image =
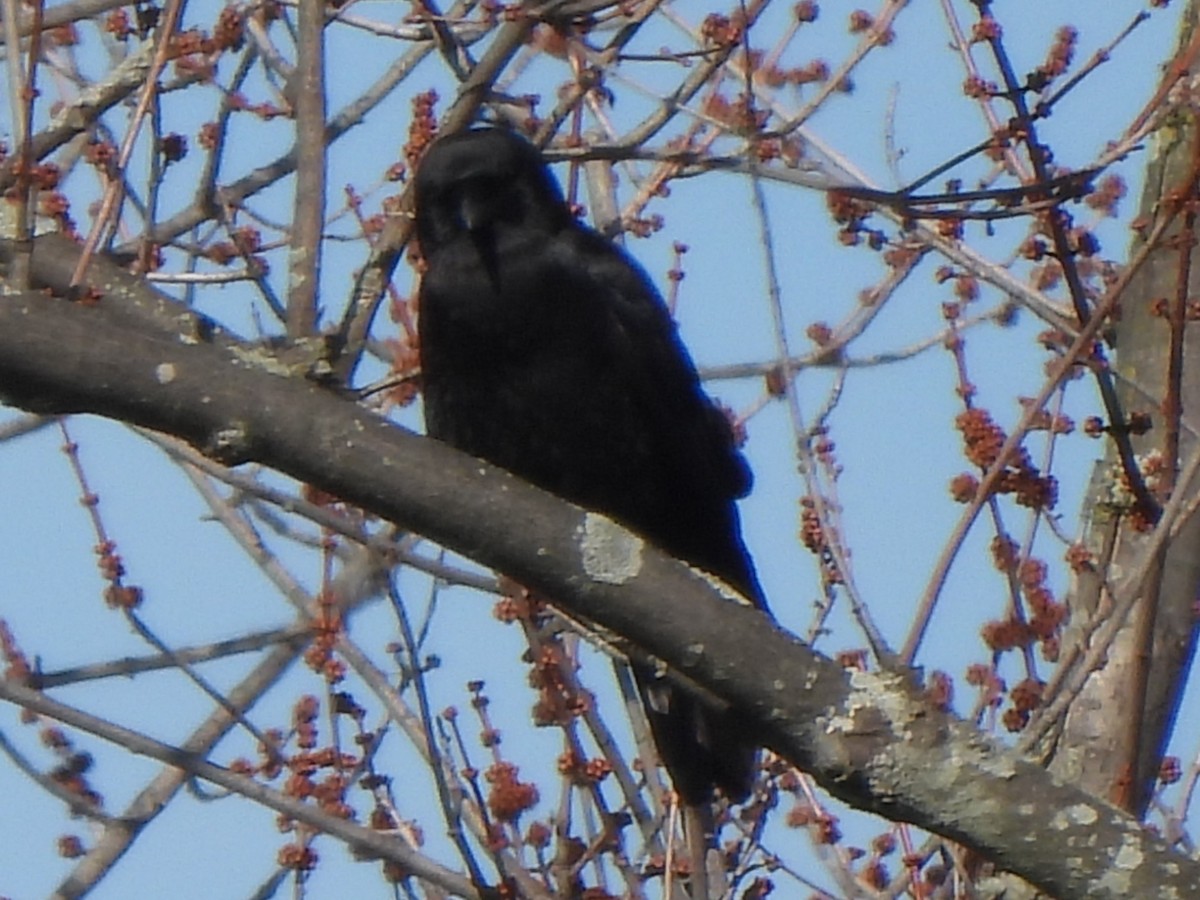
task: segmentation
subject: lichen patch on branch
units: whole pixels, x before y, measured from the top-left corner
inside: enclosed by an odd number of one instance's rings
[[[644,542],[612,520],[599,514],[590,512],[585,515],[579,543],[584,571],[594,581],[611,584],[625,584],[639,574],[642,564]]]

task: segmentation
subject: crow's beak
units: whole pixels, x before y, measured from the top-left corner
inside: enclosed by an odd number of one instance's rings
[[[478,254],[494,291],[500,292],[499,269],[495,236],[493,229],[497,216],[496,203],[492,196],[480,190],[465,190],[457,198],[457,212],[460,226],[468,235]]]
[[[470,189],[463,191],[458,198],[458,211],[461,227],[470,235],[472,242],[475,246],[494,292],[500,293],[499,270],[495,240],[492,228],[497,217],[496,199],[493,195],[473,185]]]
[[[460,198],[459,213],[462,225],[468,232],[475,233],[485,230],[491,226],[495,217],[494,203],[492,198],[478,191],[468,191]]]

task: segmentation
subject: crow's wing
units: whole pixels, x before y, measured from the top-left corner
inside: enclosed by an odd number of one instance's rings
[[[675,323],[646,273],[632,258],[592,230],[577,228],[563,234],[563,241],[568,242],[598,294],[602,292],[611,313],[614,345],[618,341],[628,349],[627,377],[650,428],[670,430],[660,435],[660,443],[687,474],[714,493],[733,500],[747,495],[753,483],[750,470],[735,445],[731,425],[721,410],[704,394],[694,364],[679,337]]]
[[[629,522],[670,552],[725,579],[761,606],[762,595],[740,536],[735,500],[746,495],[753,484],[750,469],[736,446],[731,424],[723,413],[704,392],[693,363],[662,300],[639,265],[598,234],[579,227],[561,236],[587,285],[581,291],[605,307],[604,340],[609,347],[615,374],[630,410],[629,415],[647,442],[655,479],[667,508],[659,521]]]
[[[593,339],[603,344],[633,428],[643,436],[649,456],[644,463],[653,474],[638,488],[647,492],[640,499],[628,494],[616,514],[667,551],[724,579],[763,609],[766,603],[742,540],[735,501],[751,489],[751,472],[737,448],[729,421],[703,391],[693,363],[662,300],[644,271],[627,255],[594,232],[581,228],[562,233],[550,256],[562,255],[569,261],[578,280],[574,297],[601,306],[605,315],[595,317]],[[744,739],[744,726],[735,709],[722,712],[709,708],[648,666],[635,665],[633,669],[657,746],[686,804],[705,803],[714,784],[735,802],[745,798],[754,782],[758,749]]]

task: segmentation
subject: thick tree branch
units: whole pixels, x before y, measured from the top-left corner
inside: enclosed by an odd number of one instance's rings
[[[935,709],[904,676],[861,672],[851,674],[771,625],[758,612],[729,601],[728,592],[600,517],[566,504],[492,467],[407,431],[298,376],[262,348],[216,334],[144,287],[134,284],[85,306],[27,290],[0,297],[0,396],[15,406],[46,413],[90,412],[174,434],[226,461],[257,461],[307,482],[511,575],[551,596],[572,613],[610,629],[744,713],[764,743],[813,775],[827,790],[855,806],[929,829],[973,848],[1057,897],[1200,896],[1200,864],[1174,852],[1135,820],[1014,755],[966,723]],[[130,303],[162,310],[161,327],[127,312]],[[34,278],[54,268],[34,256]]]

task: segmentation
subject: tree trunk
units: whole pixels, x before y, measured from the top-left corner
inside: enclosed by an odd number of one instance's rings
[[[1147,810],[1195,650],[1194,609],[1200,581],[1200,519],[1192,517],[1152,563],[1151,572],[1103,667],[1094,673],[1068,713],[1049,769],[1098,796],[1107,797],[1140,817]],[[1190,265],[1192,235],[1186,214],[1179,215],[1129,285],[1112,332],[1116,351],[1114,368],[1125,415],[1148,414],[1152,429],[1131,439],[1144,471],[1147,458],[1159,453],[1178,473],[1198,447],[1196,431],[1170,421],[1175,396],[1186,421],[1200,408],[1200,336],[1191,328],[1183,328],[1182,353],[1172,373],[1172,324],[1169,311],[1177,301],[1183,315],[1187,299],[1200,293],[1200,272]],[[1087,619],[1109,609],[1108,592],[1143,563],[1152,536],[1112,499],[1120,468],[1110,451],[1108,463],[1094,478],[1088,502],[1091,509],[1088,545],[1107,577],[1104,587],[1098,578],[1081,580],[1072,599],[1076,636]],[[1179,189],[1193,190],[1198,134],[1195,113],[1181,110],[1156,135],[1138,216],[1150,223]],[[1200,15],[1200,5],[1193,0],[1183,16],[1179,47],[1188,46]],[[1194,483],[1180,486],[1191,497],[1200,486]],[[1170,435],[1177,428],[1177,443]]]

